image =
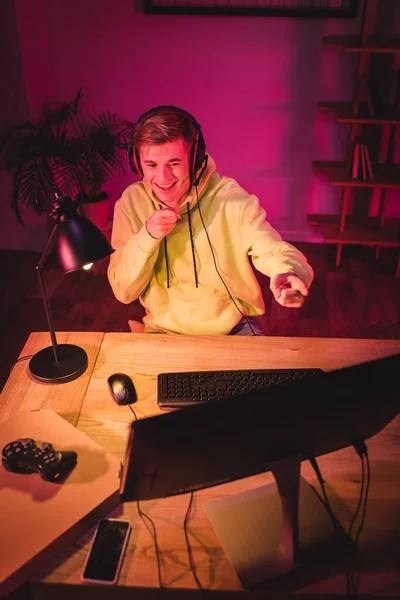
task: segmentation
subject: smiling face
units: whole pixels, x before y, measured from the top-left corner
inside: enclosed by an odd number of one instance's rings
[[[148,184],[158,199],[171,208],[179,208],[185,200],[188,194],[190,187],[190,145],[181,138],[176,139],[176,140],[156,145],[142,146],[139,153],[144,182]]]

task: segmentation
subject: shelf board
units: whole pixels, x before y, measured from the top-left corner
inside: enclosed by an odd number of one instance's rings
[[[338,123],[349,123],[378,124],[383,125],[387,124],[398,125],[400,124],[400,110],[394,105],[386,105],[382,107],[382,109],[373,116],[370,115],[366,103],[361,103],[357,114],[354,113],[354,104],[351,102],[340,102],[322,101],[318,103],[318,107],[321,112],[328,112],[332,113]]]
[[[377,37],[369,37],[363,44],[361,37],[357,36],[325,36],[323,39],[323,43],[327,45],[334,45],[339,47],[346,52],[355,53],[396,53],[400,52],[400,38],[396,37],[391,38]]]
[[[327,177],[333,186],[342,187],[386,188],[400,188],[400,164],[376,164],[372,165],[373,179],[368,179],[364,180],[359,178],[355,179],[351,178],[343,161],[312,161],[312,169],[314,173]]]
[[[345,231],[339,232],[339,222],[340,218],[338,215],[310,214],[307,217],[307,222],[312,229],[324,237],[324,243],[356,244],[358,245],[387,247],[391,248],[396,247],[400,247],[400,219],[387,219],[384,228],[379,228],[377,224],[377,219],[372,217],[363,220],[363,222],[355,222],[352,216],[347,217]]]

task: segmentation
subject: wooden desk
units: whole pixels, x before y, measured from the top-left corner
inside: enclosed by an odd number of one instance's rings
[[[41,349],[51,345],[50,333],[46,332],[31,333],[18,359],[27,358],[15,364],[3,389],[0,398],[0,422],[4,421],[17,412],[25,410],[36,410],[46,408],[51,409],[73,425],[77,425],[80,411],[101,345],[105,333],[80,332],[74,333],[57,332],[57,343],[62,344],[69,343],[78,345],[84,349],[88,356],[88,368],[78,379],[61,385],[56,384],[52,385],[38,383],[28,376],[28,370],[29,358]]]
[[[51,408],[72,422],[83,432],[122,460],[124,456],[128,429],[133,417],[129,407],[119,407],[112,401],[107,388],[107,377],[116,372],[125,372],[132,377],[139,397],[134,409],[139,418],[159,413],[156,403],[156,374],[165,371],[240,368],[318,367],[331,370],[400,352],[400,341],[374,340],[266,337],[209,337],[132,334],[126,333],[91,334],[71,333],[66,341],[92,348],[97,357],[93,369],[74,382],[55,386],[39,385],[28,378],[26,363],[17,363],[1,395],[1,419],[16,411],[41,406]],[[358,588],[360,594],[400,595],[400,459],[399,454],[400,420],[398,416],[382,431],[367,442],[371,467],[371,482],[366,520],[359,544],[362,554],[362,565]],[[136,503],[127,503],[114,511],[111,516],[123,516],[131,521],[133,530],[118,586],[112,589],[82,586],[80,582],[80,574],[93,532],[89,532],[54,560],[32,583],[33,597],[88,599],[91,592],[94,597],[132,597],[128,586],[136,586],[132,598],[158,598],[158,572],[153,533],[150,525],[140,520]],[[272,474],[265,474],[196,492],[189,527],[189,536],[198,578],[207,590],[220,591],[220,598],[236,597],[241,586],[223,551],[203,510],[205,504],[214,499],[272,482]],[[150,516],[156,528],[161,567],[163,594],[170,598],[201,597],[189,565],[183,525],[190,495],[176,497],[139,503],[141,509]],[[318,459],[333,511],[346,529],[357,505],[360,489],[360,460],[353,449],[347,448]],[[331,565],[291,573],[268,583],[265,591],[252,592],[255,597],[287,598],[296,592],[302,594],[302,599],[346,595],[346,577]],[[33,352],[47,344],[42,334],[31,334],[22,354]],[[302,462],[302,475],[318,488],[315,474],[308,462]],[[247,597],[251,593],[243,591],[240,597]],[[102,339],[100,352],[94,351]]]

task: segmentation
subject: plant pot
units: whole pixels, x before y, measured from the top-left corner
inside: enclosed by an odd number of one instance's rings
[[[82,217],[87,218],[93,222],[100,230],[104,232],[109,229],[110,205],[110,201],[108,196],[103,199],[98,201],[88,202],[80,202],[78,199],[79,211]]]

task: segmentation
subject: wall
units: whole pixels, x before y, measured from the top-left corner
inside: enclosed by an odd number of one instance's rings
[[[356,57],[346,56],[338,50],[322,48],[323,35],[359,32],[359,19],[303,19],[268,17],[231,17],[146,15],[135,7],[134,0],[16,0],[24,80],[31,113],[35,110],[44,91],[61,100],[71,100],[79,87],[84,86],[83,108],[88,117],[106,109],[133,121],[144,111],[158,104],[175,104],[193,113],[202,126],[208,150],[216,161],[219,172],[234,177],[249,191],[258,195],[272,224],[288,239],[318,241],[306,225],[306,213],[311,212],[338,212],[340,192],[310,172],[313,159],[339,159],[343,157],[346,126],[339,126],[317,112],[318,100],[349,100],[351,95]],[[128,173],[108,186],[115,201],[124,188],[136,176]],[[17,31],[14,25],[10,35],[15,47]],[[36,46],[38,34],[42,42]],[[15,244],[19,243],[15,232]]]
[[[36,97],[33,91],[34,73],[40,71],[32,64],[32,78],[25,77],[18,25],[18,21],[13,0],[0,0],[0,77],[2,93],[0,95],[0,131],[2,132],[12,124],[28,121],[30,116],[29,98],[27,92],[32,90],[32,97]],[[16,220],[10,205],[11,189],[11,177],[7,174],[1,172],[0,183],[0,203],[1,207],[0,230],[0,248],[13,249],[40,250],[48,233],[49,227],[46,218],[39,217],[31,211],[22,210],[23,219],[27,222],[25,227],[20,226]],[[35,53],[40,45],[40,37],[35,44],[32,34],[29,38]],[[29,47],[26,47],[23,55],[28,61],[29,55]],[[37,35],[35,23],[31,21],[30,25]]]

